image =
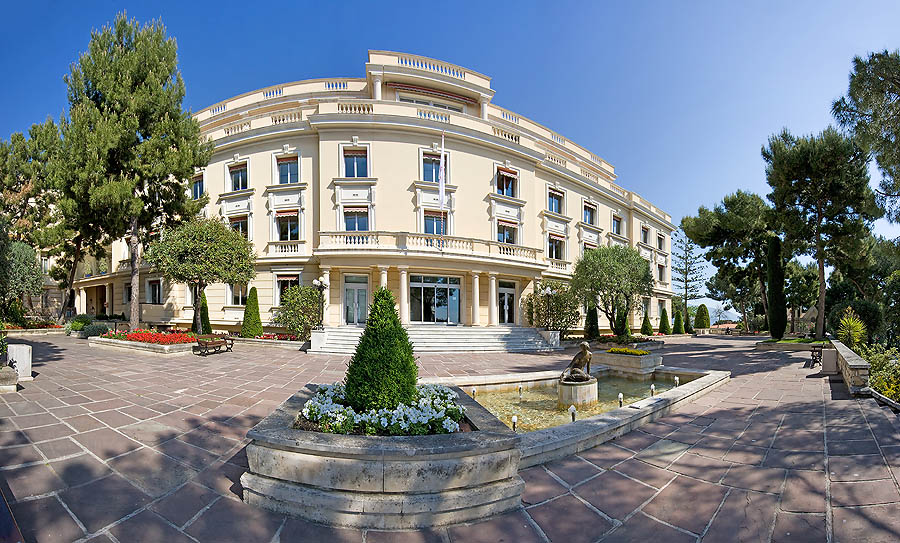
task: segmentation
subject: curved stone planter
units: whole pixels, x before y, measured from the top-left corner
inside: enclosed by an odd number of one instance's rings
[[[613,371],[627,374],[635,376],[648,376],[652,374],[656,368],[662,365],[662,355],[655,354],[639,355],[616,354],[605,352],[593,353],[592,364],[601,364],[607,366]]]
[[[390,529],[410,529],[466,522],[520,508],[524,481],[517,475],[521,453],[517,446],[519,438],[476,402],[457,389],[461,402],[467,407],[467,418],[477,431],[445,435],[397,437],[335,435],[297,430],[291,427],[296,415],[315,388],[310,385],[290,398],[248,433],[252,441],[247,448],[249,471],[241,477],[245,502],[275,511],[330,525],[361,528]]]
[[[95,337],[88,338],[88,344],[93,347],[98,346],[115,348],[125,350],[137,351],[165,355],[183,355],[192,353],[195,343],[167,345],[163,345]]]

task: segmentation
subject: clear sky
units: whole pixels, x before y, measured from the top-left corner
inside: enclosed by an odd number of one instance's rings
[[[19,2],[5,6],[0,26],[0,66],[4,77],[0,90],[0,138],[51,116],[58,117],[67,104],[62,77],[86,46],[92,29],[100,27],[122,9],[142,21],[160,18],[178,42],[180,67],[187,86],[186,107],[196,111],[222,99],[272,84],[318,77],[362,77],[367,49],[397,50],[429,56],[479,71],[493,78],[494,102],[544,124],[595,152],[615,166],[619,184],[644,196],[672,214],[674,222],[740,188],[767,194],[760,149],[770,135],[785,127],[798,134],[818,132],[831,122],[830,103],[846,91],[853,55],[900,47],[900,1],[823,1],[495,2],[482,1],[441,3],[351,2]],[[893,237],[900,235],[900,227],[879,222],[877,232]]]

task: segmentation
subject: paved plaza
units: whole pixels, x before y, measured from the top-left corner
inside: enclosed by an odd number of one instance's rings
[[[751,338],[669,338],[663,352],[666,365],[733,371],[731,382],[661,420],[583,453],[520,472],[527,483],[522,510],[475,524],[431,531],[390,532],[331,529],[243,505],[239,477],[247,469],[245,432],[305,383],[341,380],[348,358],[311,355],[268,347],[235,345],[235,353],[167,358],[88,347],[87,342],[59,335],[33,338],[36,378],[16,394],[0,395],[0,480],[27,541],[162,542],[479,542],[758,542],[884,542],[900,540],[900,434],[897,417],[871,401],[848,400],[845,387],[802,367],[809,354],[754,351]],[[483,354],[428,355],[420,357],[420,376],[449,376],[563,369],[573,351],[551,355]]]

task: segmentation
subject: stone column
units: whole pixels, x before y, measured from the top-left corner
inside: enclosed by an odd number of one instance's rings
[[[497,274],[490,271],[489,276],[489,326],[496,326],[498,323],[498,303],[497,280]]]
[[[323,291],[324,304],[323,305],[323,326],[331,326],[330,313],[330,300],[331,290],[330,286],[331,282],[330,273],[330,267],[321,267],[322,276],[325,280],[325,287]]]
[[[382,75],[377,75],[373,77],[373,100],[382,100]]]
[[[486,97],[481,97],[480,102],[480,115],[483,120],[488,120],[488,107],[489,99]]]
[[[408,271],[408,267],[399,267],[400,277],[400,316],[401,324],[405,325],[409,325],[409,303],[408,299],[409,293],[408,279],[407,275]]]
[[[472,273],[472,326],[480,326],[480,296],[479,273]]]
[[[105,312],[108,315],[114,313],[113,298],[113,291],[112,284],[108,283],[105,287],[106,292],[105,297],[107,306]]]
[[[380,274],[380,287],[387,288],[388,284],[388,266],[378,266]]]

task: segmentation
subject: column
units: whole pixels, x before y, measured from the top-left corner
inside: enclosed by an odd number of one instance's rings
[[[489,275],[489,326],[496,326],[498,323],[498,302],[497,281],[497,277],[496,273],[490,272]]]
[[[105,287],[106,292],[105,297],[107,306],[105,313],[108,315],[114,313],[113,294],[113,287],[111,283],[108,283]]]
[[[382,100],[382,75],[377,75],[373,77],[373,100]]]
[[[472,326],[480,326],[480,296],[479,273],[472,273]]]
[[[323,294],[324,302],[322,312],[323,310],[323,326],[327,326],[331,325],[330,318],[330,297],[331,293],[330,284],[330,267],[321,267],[322,275],[319,280],[324,280],[324,287]]]
[[[482,120],[488,120],[488,105],[489,99],[486,97],[481,97],[480,102],[480,112]]]
[[[408,279],[407,277],[408,267],[399,267],[400,277],[400,316],[401,324],[408,325],[409,321],[409,303],[408,299],[409,293]]]
[[[387,288],[388,284],[388,266],[378,266],[380,274],[380,287]]]

